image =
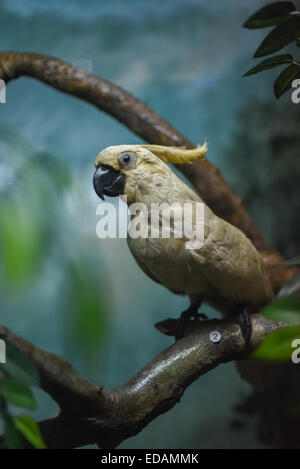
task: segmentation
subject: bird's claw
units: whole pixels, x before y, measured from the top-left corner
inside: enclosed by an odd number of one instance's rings
[[[208,320],[208,316],[204,313],[197,313],[197,316],[196,314],[195,319]]]
[[[200,306],[200,304],[195,304],[197,305],[192,305],[186,310],[182,312],[177,322],[175,333],[175,341],[176,341],[182,338],[184,334],[188,322],[192,317],[196,320],[206,320],[209,318],[203,313],[198,313],[198,309]]]

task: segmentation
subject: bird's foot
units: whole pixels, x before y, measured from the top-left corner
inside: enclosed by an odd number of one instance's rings
[[[245,343],[245,348],[248,346],[251,338],[252,330],[252,325],[251,321],[250,314],[251,311],[249,307],[245,307],[236,317],[236,319],[241,329],[242,333]]]
[[[184,334],[188,322],[192,317],[196,320],[203,319],[201,320],[206,320],[209,318],[203,313],[198,313],[198,310],[201,305],[201,303],[195,303],[197,304],[192,304],[188,309],[182,312],[178,320],[177,321],[175,333],[175,341],[176,341],[182,338]]]

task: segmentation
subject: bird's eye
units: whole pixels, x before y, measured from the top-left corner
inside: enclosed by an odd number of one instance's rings
[[[132,153],[127,152],[122,154],[121,154],[119,158],[119,163],[122,169],[129,169],[133,168],[136,162],[136,156]]]
[[[125,154],[124,156],[123,154],[123,161],[124,163],[128,163],[129,162],[131,158],[129,154]]]

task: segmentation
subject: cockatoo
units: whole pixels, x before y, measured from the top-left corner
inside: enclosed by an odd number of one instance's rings
[[[95,161],[96,169],[93,182],[96,193],[104,200],[104,195],[113,197],[125,195],[129,207],[136,203],[144,204],[151,214],[152,203],[173,205],[178,209],[186,204],[190,207],[194,207],[198,204],[203,204],[202,217],[197,219],[193,210],[187,211],[191,228],[202,229],[203,236],[200,244],[184,234],[180,237],[153,237],[149,226],[146,236],[128,236],[128,246],[138,266],[152,279],[175,293],[190,296],[190,307],[182,313],[178,321],[175,337],[179,339],[183,336],[186,323],[191,317],[197,317],[198,309],[203,301],[226,314],[234,314],[240,325],[247,345],[251,334],[251,325],[249,311],[258,309],[272,300],[273,294],[262,258],[252,243],[242,231],[216,215],[188,185],[175,174],[168,163],[176,164],[191,163],[205,156],[207,145],[205,144],[194,149],[188,149],[156,145],[126,145],[110,146],[99,153]],[[164,223],[164,215],[160,214],[159,225]],[[132,222],[138,214],[131,214]]]

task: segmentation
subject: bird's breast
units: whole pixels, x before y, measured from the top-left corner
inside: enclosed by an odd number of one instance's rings
[[[134,239],[129,236],[128,241],[129,248],[131,252],[138,264],[146,274],[169,289],[179,294],[198,294],[206,291],[209,286],[207,281],[198,270],[196,274],[193,265],[193,260],[185,248],[185,242],[181,239],[170,238],[168,239],[146,237],[148,238],[138,238]]]

